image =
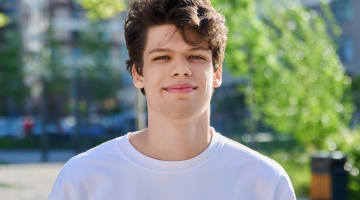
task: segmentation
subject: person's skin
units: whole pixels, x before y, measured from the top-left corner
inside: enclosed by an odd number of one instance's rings
[[[129,141],[138,151],[149,157],[160,160],[171,161],[177,161],[190,159],[198,155],[206,149],[210,143],[211,139],[210,124],[210,102],[214,86],[218,87],[222,84],[221,71],[221,66],[217,72],[213,72],[212,53],[207,44],[204,42],[196,46],[191,46],[186,43],[173,25],[163,25],[151,27],[148,32],[147,39],[143,56],[143,76],[138,75],[133,65],[132,72],[134,85],[138,88],[145,88],[148,108],[148,127],[147,129],[129,134]],[[186,31],[187,37],[192,41],[199,40],[196,34],[190,31]],[[175,89],[179,87],[183,89]]]

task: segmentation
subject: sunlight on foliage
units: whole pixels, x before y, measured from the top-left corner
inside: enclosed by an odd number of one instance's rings
[[[77,1],[81,4],[83,8],[87,10],[86,16],[90,19],[97,20],[110,18],[123,11],[126,7],[126,3],[122,0],[79,0]]]
[[[256,120],[262,120],[273,127],[277,132],[292,134],[296,140],[306,143],[309,152],[317,149],[321,149],[325,146],[324,139],[328,136],[339,134],[339,130],[347,126],[355,108],[349,95],[345,95],[350,90],[351,78],[345,75],[344,67],[337,54],[337,47],[334,40],[342,31],[335,23],[330,24],[332,37],[327,31],[324,16],[329,17],[331,22],[333,17],[327,5],[322,4],[322,13],[302,7],[300,3],[293,1],[262,1],[246,0],[241,1],[231,0],[213,0],[214,7],[222,12],[225,16],[229,32],[225,61],[225,66],[235,75],[246,78],[251,84],[243,91],[246,96],[246,100],[254,113]]]
[[[8,18],[6,17],[7,16],[2,13],[0,13],[0,27],[2,27],[8,24],[9,22]]]

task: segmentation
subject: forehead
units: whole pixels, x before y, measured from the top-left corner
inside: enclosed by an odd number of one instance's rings
[[[154,26],[149,28],[147,35],[147,37],[144,54],[146,56],[148,52],[155,48],[162,48],[175,49],[188,48],[195,47],[186,43],[182,37],[179,30],[173,25],[160,25],[158,26]],[[188,29],[184,31],[187,39],[192,42],[197,42],[201,40],[202,40],[196,32]],[[203,41],[196,46],[203,46],[208,47],[207,43]]]

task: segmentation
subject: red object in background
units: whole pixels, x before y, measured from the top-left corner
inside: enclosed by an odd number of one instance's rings
[[[32,129],[34,125],[34,118],[31,116],[26,116],[23,121],[23,123],[25,134],[26,136],[31,134]]]

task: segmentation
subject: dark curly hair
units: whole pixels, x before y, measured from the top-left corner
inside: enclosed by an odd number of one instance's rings
[[[223,62],[227,38],[228,29],[225,25],[225,18],[213,8],[209,0],[132,0],[130,3],[130,8],[127,15],[124,27],[125,37],[127,47],[130,59],[126,61],[127,69],[131,75],[133,65],[135,65],[138,74],[142,76],[143,62],[143,53],[145,48],[147,33],[150,27],[160,25],[169,24],[175,26],[186,43],[192,46],[195,46],[204,41],[208,43],[209,47],[212,52],[212,60],[215,73]],[[203,39],[199,41],[190,41],[186,36],[185,29],[189,29],[195,31]],[[144,87],[140,90],[144,95],[145,93]]]

